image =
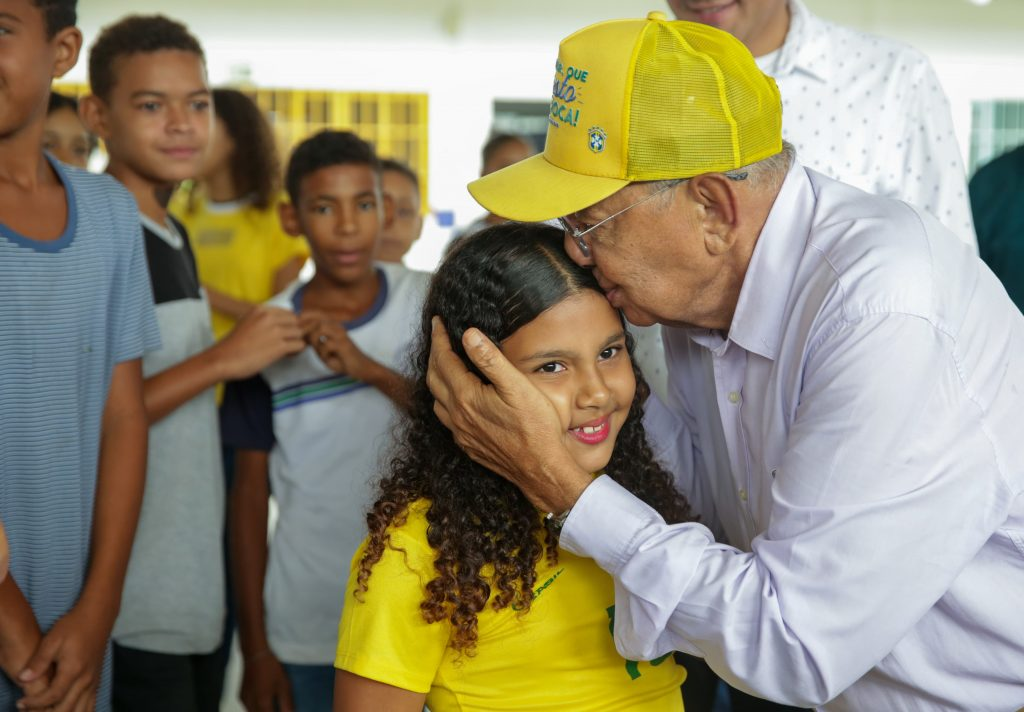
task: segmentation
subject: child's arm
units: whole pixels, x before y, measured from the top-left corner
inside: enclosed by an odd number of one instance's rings
[[[46,633],[19,679],[22,684],[37,680],[55,666],[53,679],[45,692],[23,698],[24,709],[40,709],[61,704],[60,709],[78,709],[77,705],[94,697],[106,646],[119,609],[123,584],[140,509],[144,485],[148,432],[142,400],[141,360],[135,359],[115,365],[103,414],[89,565],[82,592],[75,606]]]
[[[333,712],[421,712],[424,708],[426,695],[376,681],[339,669],[335,676]]]
[[[284,309],[260,306],[239,322],[225,338],[210,348],[145,380],[145,405],[149,424],[155,423],[203,391],[222,381],[240,379],[253,375],[283,356],[299,352],[305,347],[298,321],[294,313]]]
[[[240,644],[243,657],[243,678],[240,698],[248,711],[277,709],[281,712],[292,712],[293,706],[289,682],[283,668],[271,650],[266,634],[263,595],[267,558],[267,525],[269,490],[268,451],[239,449],[236,453],[235,478],[231,488],[229,512],[229,539],[239,623]]]
[[[282,291],[290,284],[298,278],[307,260],[306,255],[300,255],[292,258],[276,270],[273,277],[273,291],[276,294]]]
[[[256,307],[258,303],[232,297],[204,283],[203,287],[206,293],[211,309],[219,313],[237,320],[243,318],[247,315]]]
[[[0,584],[0,668],[13,680],[17,680],[18,675],[25,667],[28,661],[37,648],[42,636],[41,632],[30,606],[12,576],[7,576]],[[49,679],[44,676],[33,683],[22,685],[26,694],[35,694],[45,689]]]
[[[256,307],[261,302],[251,302],[244,299],[233,297],[204,283],[203,286],[208,298],[211,309],[234,319],[242,319]],[[297,279],[307,259],[305,256],[298,256],[293,258],[280,267],[272,276],[272,293],[276,295]]]
[[[317,352],[321,360],[334,371],[345,374],[376,388],[397,405],[400,409],[407,410],[410,404],[412,385],[410,380],[367,356],[352,341],[344,327],[318,313],[305,311],[300,317],[300,323],[306,340]]]

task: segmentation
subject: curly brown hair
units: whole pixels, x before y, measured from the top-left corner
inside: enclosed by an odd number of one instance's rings
[[[390,542],[390,530],[405,523],[412,502],[429,500],[427,541],[436,552],[435,578],[428,583],[420,611],[427,622],[448,621],[452,626],[451,648],[472,655],[477,639],[477,616],[489,602],[494,611],[513,605],[517,611],[528,612],[532,601],[538,563],[543,555],[554,565],[558,556],[558,534],[516,486],[471,460],[433,413],[434,401],[425,380],[430,349],[431,316],[440,316],[448,331],[453,348],[471,370],[481,375],[469,361],[460,341],[466,329],[475,325],[497,345],[552,306],[586,289],[602,292],[593,275],[570,260],[562,248],[563,232],[545,225],[508,223],[486,229],[466,239],[448,257],[435,274],[425,303],[414,361],[416,376],[412,405],[400,430],[404,435],[379,486],[379,495],[367,517],[369,536],[358,570],[355,591],[357,599],[368,590],[372,570]],[[634,362],[637,390],[607,467],[607,474],[660,512],[667,522],[692,520],[687,500],[674,489],[671,476],[655,462],[642,425],[642,409],[649,390]],[[627,349],[632,353],[632,340],[627,334]],[[488,565],[494,574],[483,574]]]
[[[238,197],[252,194],[252,204],[259,209],[267,209],[273,205],[281,185],[281,169],[273,131],[263,113],[251,98],[238,90],[227,88],[217,88],[212,91],[214,112],[217,118],[222,120],[235,145],[235,149],[229,158],[232,182]]]

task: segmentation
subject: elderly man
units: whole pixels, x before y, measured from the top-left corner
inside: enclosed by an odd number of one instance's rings
[[[538,507],[563,524],[561,546],[596,560],[616,581],[615,639],[624,656],[648,659],[675,649],[704,657],[731,685],[779,702],[837,710],[1012,710],[1024,705],[1024,443],[1020,422],[1024,396],[1024,318],[971,249],[925,212],[901,202],[875,197],[801,167],[781,140],[780,94],[740,43],[725,32],[652,14],[645,20],[600,23],[567,37],[560,48],[545,152],[471,184],[473,195],[490,211],[527,221],[563,216],[568,253],[593,269],[610,302],[637,324],[664,323],[671,388],[669,407],[651,406],[650,425],[705,522],[670,525],[608,478],[580,470],[565,450],[554,408],[477,331],[466,332],[467,350],[491,383],[486,386],[463,367],[436,326],[429,382],[437,400],[436,411],[471,456],[516,483]],[[716,543],[712,531],[722,531],[732,546]]]

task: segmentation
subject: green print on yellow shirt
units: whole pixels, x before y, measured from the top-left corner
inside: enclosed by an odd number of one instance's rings
[[[639,662],[632,660],[625,660],[625,666],[626,670],[632,680],[638,679],[641,675],[639,668]],[[615,605],[613,605],[605,609],[609,619],[609,632],[614,636]],[[671,652],[650,661],[651,666],[657,666],[661,664],[671,656]]]

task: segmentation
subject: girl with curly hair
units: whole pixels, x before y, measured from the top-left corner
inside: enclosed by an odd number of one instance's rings
[[[558,550],[558,526],[539,512],[514,485],[468,458],[435,415],[425,376],[430,352],[431,316],[441,317],[455,351],[477,375],[461,344],[465,329],[477,326],[549,398],[564,422],[566,444],[579,464],[595,474],[605,472],[675,523],[690,518],[688,504],[653,457],[642,427],[642,405],[649,391],[630,357],[631,342],[620,314],[609,305],[591,272],[574,264],[563,251],[563,231],[543,225],[509,223],[487,229],[463,241],[437,270],[426,301],[414,364],[416,381],[411,410],[399,429],[401,441],[380,484],[377,500],[368,515],[369,536],[354,557],[339,635],[334,710],[420,712],[425,702],[433,712],[521,710],[683,710],[679,687],[686,673],[669,656],[649,662],[626,661],[617,654],[610,630],[614,614],[613,580],[592,561]]]

